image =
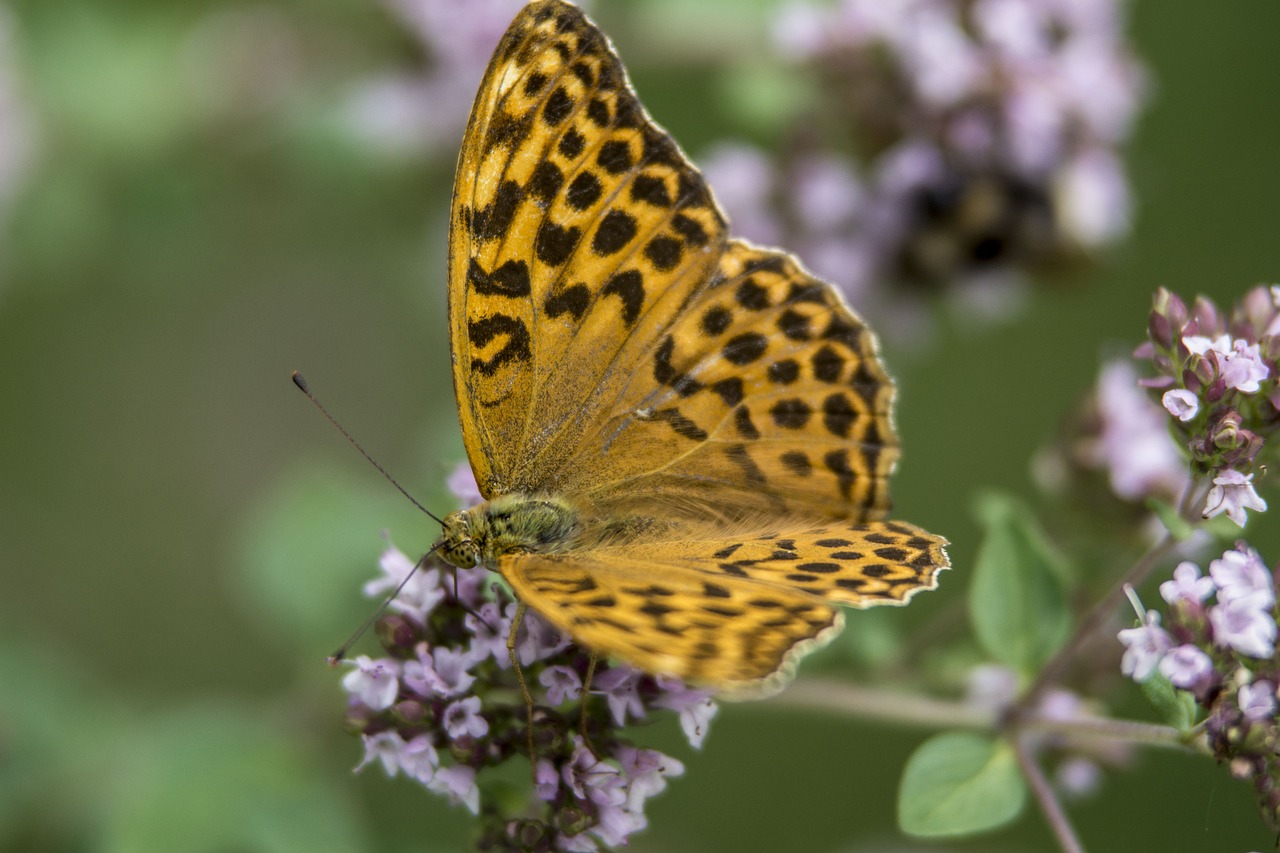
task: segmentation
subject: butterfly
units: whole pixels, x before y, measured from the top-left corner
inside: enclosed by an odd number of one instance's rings
[[[784,684],[802,655],[833,637],[843,625],[842,608],[905,603],[949,566],[943,539],[908,523],[885,519],[898,446],[893,420],[894,384],[879,359],[877,338],[831,285],[812,276],[789,254],[733,238],[706,182],[673,139],[645,112],[609,40],[579,9],[561,0],[536,0],[519,12],[487,65],[459,156],[451,209],[448,288],[453,377],[465,447],[484,502],[446,517],[437,549],[448,564],[498,571],[521,602],[591,652],[731,693],[768,693]]]

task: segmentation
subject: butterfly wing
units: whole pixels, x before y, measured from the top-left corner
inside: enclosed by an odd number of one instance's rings
[[[617,396],[648,343],[662,334],[697,291],[706,287],[725,245],[725,223],[703,180],[672,139],[650,119],[632,91],[623,68],[605,36],[574,6],[553,0],[529,3],[512,23],[493,56],[475,102],[458,163],[450,226],[449,301],[454,378],[464,441],[482,494],[487,498],[512,491],[569,490],[574,483],[569,461],[585,426],[603,417],[602,407]]]
[[[622,391],[610,401],[605,415],[584,435],[570,464],[576,486],[614,514],[639,514],[656,499],[666,507],[691,513],[709,510],[728,520],[756,514],[802,513],[848,517],[859,520],[883,518],[889,507],[888,480],[898,458],[898,442],[892,416],[895,386],[879,361],[877,339],[830,285],[811,276],[788,254],[733,240],[719,260],[713,279],[647,348]]]
[[[511,554],[500,559],[498,567],[520,599],[581,645],[621,658],[644,671],[673,676],[735,692],[758,694],[782,687],[802,655],[830,639],[843,625],[839,605],[858,607],[905,603],[918,591],[935,588],[937,573],[947,566],[944,540],[901,522],[796,521],[785,522],[777,533],[708,530],[677,541],[638,542],[560,554]]]

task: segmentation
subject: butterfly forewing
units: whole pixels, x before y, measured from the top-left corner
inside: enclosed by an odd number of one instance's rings
[[[724,245],[724,221],[701,177],[666,133],[654,124],[636,98],[607,39],[574,7],[556,1],[529,4],[513,23],[491,61],[464,140],[455,189],[450,246],[450,307],[455,379],[465,442],[483,495],[573,486],[562,479],[581,434],[628,379],[641,350],[670,324],[692,294],[706,286]]]

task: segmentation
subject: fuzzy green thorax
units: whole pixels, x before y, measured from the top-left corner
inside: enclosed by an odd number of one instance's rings
[[[513,493],[504,495],[466,510],[455,511],[444,518],[442,535],[436,546],[440,555],[446,562],[461,568],[470,568],[480,565],[495,570],[498,557],[508,553],[531,552],[558,552],[570,549],[582,532],[581,515],[570,503],[558,497]]]

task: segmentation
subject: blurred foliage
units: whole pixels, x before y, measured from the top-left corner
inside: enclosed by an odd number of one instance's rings
[[[19,84],[38,129],[33,160],[0,228],[0,568],[0,850],[453,850],[468,821],[410,783],[350,774],[361,747],[341,730],[342,690],[322,659],[368,611],[359,589],[374,572],[384,527],[407,552],[427,547],[436,533],[335,435],[287,382],[297,367],[367,448],[430,507],[449,508],[442,478],[460,453],[444,319],[444,234],[454,151],[416,157],[368,146],[343,118],[349,94],[364,81],[417,62],[413,41],[377,3],[347,0],[189,3],[10,0]],[[978,547],[971,497],[980,486],[1029,496],[1028,460],[1094,376],[1100,354],[1136,344],[1156,285],[1230,301],[1248,285],[1280,275],[1280,168],[1273,149],[1280,122],[1272,40],[1280,8],[1263,0],[1179,8],[1137,3],[1132,34],[1159,87],[1130,158],[1140,206],[1133,240],[1087,280],[1037,294],[1022,322],[992,331],[947,326],[923,346],[886,346],[902,390],[899,419],[906,451],[895,491],[903,516],[952,538],[955,567],[938,593],[851,630],[846,655],[883,667],[897,638],[960,604]],[[726,707],[701,754],[691,757],[668,726],[653,730],[654,745],[686,760],[689,770],[653,808],[636,850],[866,850],[905,846],[893,824],[896,779],[922,734],[806,717],[763,704]],[[692,26],[693,3],[598,0],[598,17],[620,46],[648,108],[694,154],[719,137],[745,132],[767,142],[779,104],[804,96],[805,86],[759,53],[768,3],[716,3]],[[1118,824],[1140,829],[1148,849],[1249,849],[1269,844],[1247,792],[1206,761],[1178,755],[1145,753],[1130,771],[1107,779],[1106,794],[1072,809],[1093,850],[1131,849]],[[1046,850],[1052,841],[1035,819],[996,836],[920,849]],[[1249,534],[1268,562],[1280,559],[1280,530],[1267,521]],[[721,19],[730,24],[703,53],[695,48]],[[1135,687],[1123,711],[1149,715]]]

